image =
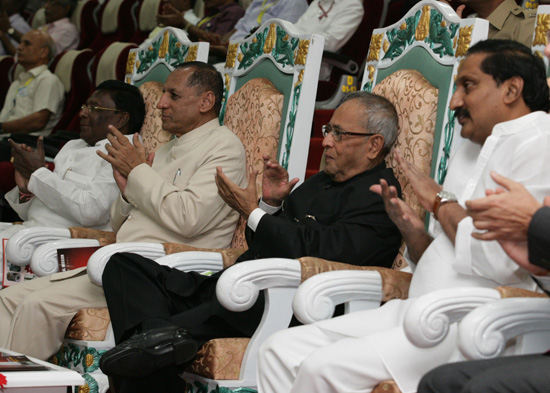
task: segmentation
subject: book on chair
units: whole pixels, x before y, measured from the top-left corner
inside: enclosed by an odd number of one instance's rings
[[[24,355],[10,355],[4,352],[0,352],[0,372],[17,371],[40,371],[49,370],[49,368],[43,365],[34,362]]]

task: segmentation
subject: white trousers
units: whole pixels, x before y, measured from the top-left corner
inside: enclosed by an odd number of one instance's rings
[[[319,393],[368,393],[383,380],[395,380],[403,393],[415,392],[418,383],[423,374],[438,365],[449,361],[454,352],[455,342],[454,329],[442,345],[432,349],[421,349],[413,346],[405,337],[402,325],[405,312],[414,299],[404,301],[392,301],[377,309],[354,313],[309,325],[292,328],[276,333],[268,339],[260,349],[258,367],[258,388],[260,393],[281,393],[285,392],[300,393],[314,392]]]
[[[40,278],[24,282],[4,289],[0,291],[0,346],[21,353],[40,359],[45,360],[58,351],[64,338],[65,332],[74,315],[82,308],[94,308],[107,307],[102,287],[92,284],[87,275],[85,269],[81,269],[78,275],[65,279],[55,280],[55,275]]]

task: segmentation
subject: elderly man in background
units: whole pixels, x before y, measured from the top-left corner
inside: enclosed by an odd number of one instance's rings
[[[0,138],[10,134],[17,134],[48,135],[53,127],[60,118],[64,100],[64,88],[58,77],[50,72],[47,65],[54,57],[56,52],[55,45],[51,37],[45,32],[38,30],[31,30],[23,35],[17,50],[17,61],[25,69],[10,86],[5,101],[4,106],[0,114]],[[0,161],[9,160],[11,147],[4,138],[0,143]]]

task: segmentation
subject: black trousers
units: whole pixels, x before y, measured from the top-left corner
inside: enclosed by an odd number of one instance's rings
[[[417,393],[521,393],[550,392],[550,357],[542,354],[528,355],[506,357],[484,360],[453,363],[438,367],[424,376],[420,382]]]
[[[194,272],[183,272],[160,265],[153,261],[135,254],[127,253],[120,253],[112,256],[105,268],[102,279],[115,337],[117,344],[127,339],[137,332],[142,330],[143,322],[152,319],[165,319],[168,323],[186,328],[193,338],[201,345],[210,339],[222,337],[251,337],[261,319],[264,304],[263,297],[248,311],[238,313],[229,311],[218,303],[215,292],[216,283],[221,272],[208,277]],[[185,392],[185,382],[178,377],[178,371],[173,365],[160,370],[149,376],[141,379],[113,381],[117,393],[162,392],[170,393]]]
[[[218,302],[215,290],[221,271],[211,276],[205,276],[195,272],[184,272],[160,265],[153,261],[138,255],[129,253],[120,253],[112,256],[103,273],[103,286],[111,317],[116,342],[120,343],[142,329],[143,322],[152,319],[164,319],[172,324],[183,327],[201,344],[213,338],[226,337],[250,337],[256,329],[263,313],[263,297],[259,298],[255,306],[244,312],[234,312],[227,310]]]

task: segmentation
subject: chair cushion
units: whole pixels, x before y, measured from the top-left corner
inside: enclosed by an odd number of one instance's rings
[[[283,107],[284,95],[267,78],[256,78],[249,81],[231,96],[227,101],[224,124],[234,132],[241,140],[245,148],[247,171],[255,170],[259,172],[256,183],[259,198],[261,195],[261,188],[263,169],[263,162],[262,155],[267,154],[271,157],[276,157],[279,139]],[[231,244],[231,248],[246,247],[244,232],[246,223],[241,217]]]
[[[239,378],[240,369],[246,348],[250,340],[249,338],[224,338],[222,339],[214,339],[209,341],[202,346],[192,364],[188,367],[187,371],[208,378],[218,380],[235,380]]]
[[[102,341],[105,339],[107,330],[110,322],[110,316],[107,308],[95,308],[91,309],[83,309],[78,312],[72,320],[66,332],[65,337],[73,339],[91,341]]]
[[[70,227],[69,230],[71,238],[78,239],[94,239],[98,240],[101,246],[112,244],[116,242],[116,233],[108,231],[103,231],[95,229],[79,227]]]
[[[373,88],[373,93],[384,96],[395,106],[399,120],[399,133],[394,146],[399,149],[406,160],[415,164],[423,173],[430,175],[433,145],[437,112],[438,94],[438,89],[429,83],[418,71],[410,70],[399,70],[385,78]],[[386,164],[394,169],[394,173],[401,185],[404,199],[423,220],[426,212],[420,203],[402,169],[398,167],[392,151],[386,158]],[[404,245],[403,244],[393,266],[399,269],[407,265],[403,257]]]
[[[154,152],[161,146],[167,143],[173,136],[162,128],[161,110],[156,107],[163,93],[163,87],[160,82],[150,81],[143,84],[139,87],[144,99],[146,111],[144,122],[140,132],[142,139],[142,141],[148,153]]]

